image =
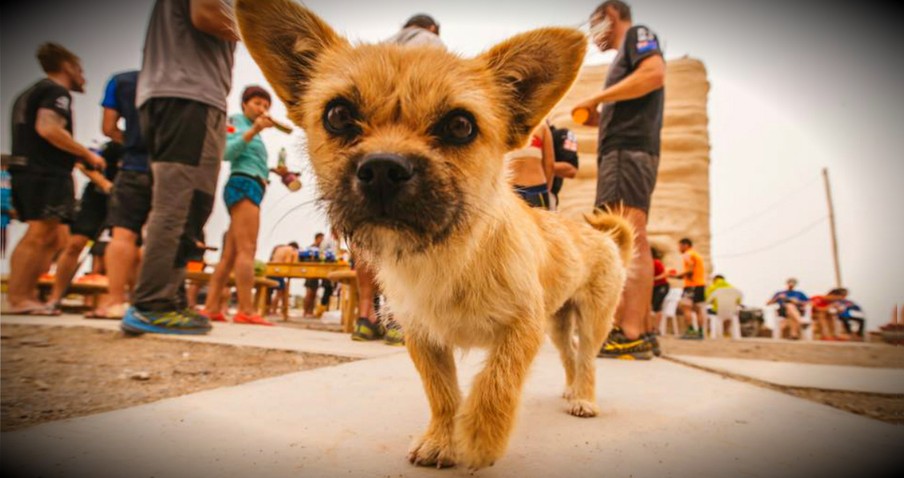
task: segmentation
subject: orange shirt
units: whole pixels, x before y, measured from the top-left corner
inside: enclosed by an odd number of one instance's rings
[[[690,287],[705,286],[705,277],[704,262],[702,256],[693,249],[688,249],[682,256],[685,273],[691,272],[691,278],[684,277],[684,287]]]

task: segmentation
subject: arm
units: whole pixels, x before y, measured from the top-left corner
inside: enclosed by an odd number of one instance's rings
[[[543,166],[547,184],[547,188],[551,193],[554,177],[554,171],[555,155],[552,135],[550,129],[545,123],[541,123],[539,128],[541,137],[543,141]]]
[[[110,194],[112,190],[113,186],[112,182],[107,179],[101,172],[94,170],[90,170],[81,163],[76,163],[76,167],[83,174],[99,189],[106,194]]]
[[[554,172],[555,176],[562,178],[573,178],[576,176],[578,169],[570,163],[559,161],[554,163]]]
[[[119,129],[118,122],[121,116],[118,111],[110,108],[103,108],[102,128],[102,132],[108,137],[115,142],[121,144],[125,143],[124,135],[123,131]]]
[[[272,122],[266,115],[262,115],[254,121],[251,127],[244,131],[237,131],[227,135],[226,147],[225,149],[224,160],[231,162],[238,158],[252,140],[258,134],[264,129],[273,126]]]
[[[191,22],[194,27],[200,31],[217,37],[221,39],[234,42],[239,41],[237,30],[229,3],[221,0],[190,0],[190,12]]]
[[[73,155],[83,158],[91,165],[103,169],[106,165],[102,157],[92,152],[76,141],[65,127],[65,119],[53,110],[41,108],[38,111],[35,127],[37,133],[54,146]]]
[[[586,124],[597,127],[599,120],[599,115],[597,109],[599,104],[605,102],[624,101],[642,97],[664,86],[665,76],[665,61],[661,55],[652,55],[642,60],[636,70],[617,83],[578,103],[573,109],[585,108],[589,110],[591,114]]]

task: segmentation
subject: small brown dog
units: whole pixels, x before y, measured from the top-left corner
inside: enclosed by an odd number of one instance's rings
[[[514,424],[523,382],[548,330],[561,355],[566,375],[565,396],[570,414],[585,417],[597,415],[593,361],[612,325],[633,244],[633,228],[617,214],[597,213],[586,218],[593,227],[526,206],[512,190],[505,177],[502,154],[524,144],[532,130],[570,87],[581,65],[586,46],[585,35],[572,29],[546,28],[518,35],[473,59],[464,59],[434,46],[352,45],[313,13],[289,0],[238,0],[235,15],[247,48],[287,107],[291,119],[306,131],[312,167],[331,223],[346,232],[375,269],[394,316],[404,326],[407,348],[422,378],[432,414],[426,433],[414,442],[408,458],[417,465],[444,466],[459,464],[474,469],[490,465],[504,453]],[[486,368],[476,376],[468,399],[461,399],[452,348],[488,348]]]

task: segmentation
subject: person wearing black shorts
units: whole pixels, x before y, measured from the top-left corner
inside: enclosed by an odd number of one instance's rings
[[[590,16],[592,41],[602,50],[617,49],[617,54],[609,68],[604,89],[573,106],[573,118],[579,113],[586,114],[585,125],[599,125],[597,160],[598,166],[597,194],[595,206],[620,208],[635,230],[635,251],[616,315],[616,325],[599,356],[610,358],[650,359],[653,354],[655,336],[648,333],[653,281],[652,276],[653,266],[646,228],[651,199],[658,171],[660,148],[660,136],[663,119],[665,64],[657,35],[646,26],[633,24],[631,8],[621,0],[608,0],[599,5]],[[602,103],[602,112],[597,110]]]
[[[667,273],[663,264],[661,261],[662,257],[662,253],[656,248],[651,248],[651,253],[654,260],[652,305],[653,319],[648,329],[657,331],[661,333],[663,332],[658,330],[662,317],[662,309],[664,300],[670,289],[670,285],[667,279]]]
[[[112,76],[108,82],[102,102],[103,116],[102,130],[107,136],[123,145],[124,152],[109,203],[108,222],[111,228],[111,238],[106,253],[106,265],[108,280],[108,294],[95,312],[97,316],[114,319],[122,318],[127,308],[127,291],[133,287],[140,262],[139,248],[142,242],[142,231],[151,210],[152,194],[152,181],[146,148],[141,136],[138,111],[135,105],[138,71],[127,71]],[[120,119],[124,119],[125,130],[120,130],[118,124]]]
[[[117,172],[117,165],[123,151],[122,145],[112,142],[108,142],[102,151],[102,156],[108,165],[102,178],[98,179],[98,183],[93,182],[86,185],[80,199],[74,221],[70,225],[70,233],[66,244],[56,263],[56,271],[53,288],[47,302],[58,306],[75,275],[80,264],[79,259],[84,248],[91,241],[96,241],[106,226],[108,203],[108,195],[112,188],[113,180]]]
[[[12,110],[12,156],[19,165],[11,169],[12,202],[20,220],[29,224],[24,237],[20,240],[11,256],[7,305],[4,314],[56,314],[54,308],[37,300],[36,287],[39,276],[48,269],[53,258],[68,240],[68,225],[75,217],[75,203],[72,170],[78,158],[95,169],[105,168],[105,160],[74,140],[70,91],[84,92],[85,80],[80,60],[76,55],[58,44],[46,43],[39,47],[37,57],[46,76],[17,97]]]

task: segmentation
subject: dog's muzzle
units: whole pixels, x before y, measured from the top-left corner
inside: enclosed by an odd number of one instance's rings
[[[415,174],[412,162],[408,159],[400,155],[388,153],[372,153],[363,157],[356,169],[356,179],[361,190],[368,199],[384,205],[393,200],[411,180]]]

